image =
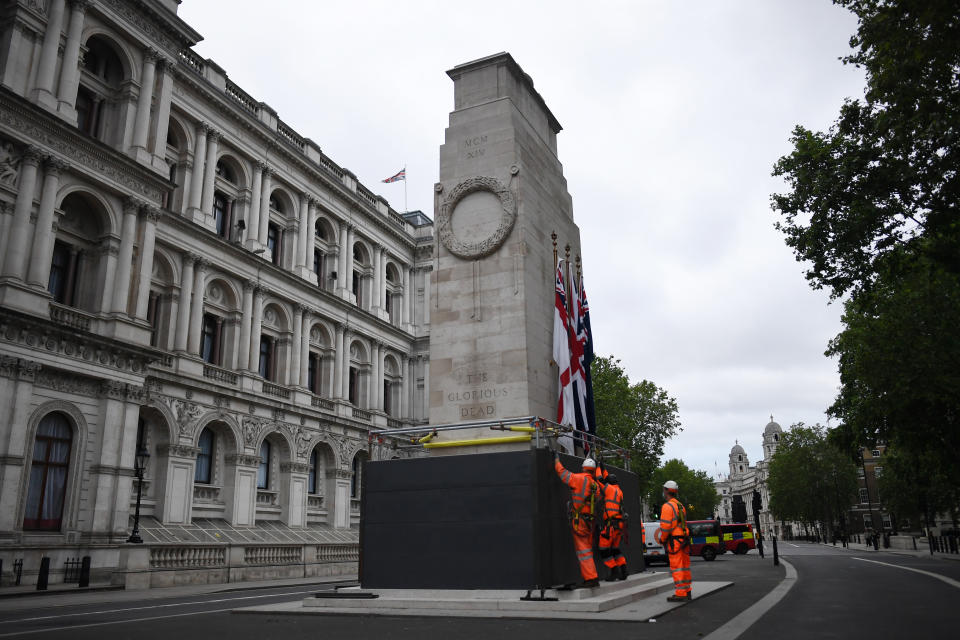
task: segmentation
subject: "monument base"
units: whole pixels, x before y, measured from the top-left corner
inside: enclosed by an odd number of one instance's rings
[[[554,472],[552,452],[546,449],[368,462],[363,475],[359,578],[364,589],[515,589],[548,588],[582,581],[575,555],[569,519],[570,492]],[[618,476],[629,524],[622,547],[631,575],[643,570],[641,517],[638,479],[634,473],[609,467]],[[567,469],[579,472],[582,460],[562,454],[561,459]],[[595,553],[601,579],[607,571]]]

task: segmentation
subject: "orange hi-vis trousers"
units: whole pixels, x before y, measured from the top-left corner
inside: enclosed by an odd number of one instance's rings
[[[689,546],[682,546],[677,540],[670,540],[666,549],[668,553],[670,567],[672,576],[675,586],[675,595],[685,597],[691,593],[692,585],[692,576],[690,570]]]
[[[600,557],[604,559],[604,563],[610,570],[617,566],[626,565],[626,561],[620,549],[620,545],[622,537],[622,529],[611,527],[601,531],[598,546]]]
[[[593,556],[593,533],[592,528],[589,523],[585,518],[580,518],[572,525],[573,531],[573,536],[577,559],[579,563],[580,571],[584,581],[598,579],[598,575],[596,569]]]

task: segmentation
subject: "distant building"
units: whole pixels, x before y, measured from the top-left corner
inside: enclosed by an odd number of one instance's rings
[[[756,525],[752,505],[754,490],[760,491],[762,509],[760,513],[760,528],[766,536],[789,537],[795,532],[791,523],[777,522],[769,509],[769,494],[767,483],[770,463],[782,437],[782,428],[771,416],[770,422],[765,426],[763,434],[763,458],[755,466],[751,466],[745,449],[737,442],[731,450],[729,456],[729,474],[715,481],[715,488],[721,499],[718,509],[718,519],[725,524],[744,521],[742,514],[738,517],[736,505],[741,500],[745,506],[746,522]]]

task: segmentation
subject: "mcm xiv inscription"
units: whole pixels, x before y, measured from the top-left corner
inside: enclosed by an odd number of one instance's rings
[[[488,142],[488,135],[481,135],[479,136],[475,136],[464,139],[463,144],[466,151],[466,159],[473,159],[481,157],[485,154],[485,149],[484,145]]]

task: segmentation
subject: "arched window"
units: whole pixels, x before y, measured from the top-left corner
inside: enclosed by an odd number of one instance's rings
[[[743,472],[743,467],[741,464],[739,468],[740,472]]]
[[[264,440],[260,448],[260,460],[258,468],[257,481],[257,488],[265,490],[269,488],[270,462],[271,447],[269,442]]]
[[[361,479],[362,461],[360,455],[356,455],[353,460],[352,466],[351,489],[351,498],[358,498],[359,496],[361,484]]]
[[[213,431],[206,427],[202,432],[198,441],[198,447],[200,450],[197,456],[195,472],[195,482],[203,484],[211,484],[213,467],[214,435]]]
[[[308,494],[317,494],[317,473],[318,453],[315,448],[310,455],[308,479]]]
[[[741,461],[742,463],[743,457],[742,455],[738,455],[738,461]]]
[[[24,530],[37,530],[56,531],[60,530],[65,499],[72,439],[72,429],[68,420],[63,414],[55,412],[46,415],[37,427],[23,526]]]

